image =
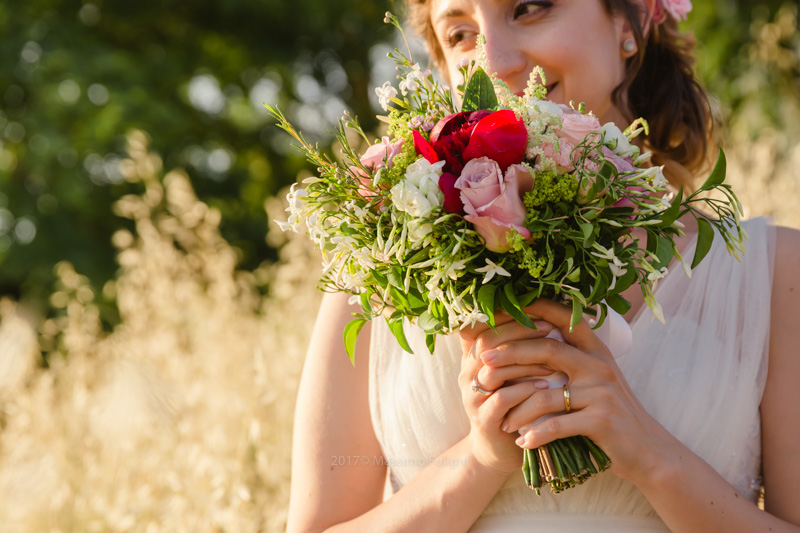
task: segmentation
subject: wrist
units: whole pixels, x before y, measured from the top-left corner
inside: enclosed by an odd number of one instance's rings
[[[512,446],[508,450],[516,453],[511,457],[502,458],[498,456],[504,451],[489,447],[488,449],[479,437],[472,432],[465,438],[466,452],[469,458],[469,464],[474,465],[477,473],[490,479],[495,479],[505,482],[509,476],[516,472],[519,472],[521,467],[522,450],[511,442]]]

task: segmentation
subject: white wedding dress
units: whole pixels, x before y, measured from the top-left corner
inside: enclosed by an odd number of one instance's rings
[[[759,405],[766,378],[772,269],[774,250],[774,229],[766,219],[754,219],[743,223],[749,236],[742,264],[727,254],[723,240],[717,235],[711,250],[689,280],[678,265],[659,284],[656,295],[664,310],[666,325],[654,319],[645,305],[632,322],[633,344],[630,353],[616,360],[634,391],[652,416],[727,479],[745,498],[756,501],[760,487],[760,432]],[[428,355],[421,330],[407,325],[406,334],[415,353],[410,355],[400,348],[383,320],[374,320],[370,361],[370,404],[373,426],[388,464],[393,492],[398,490],[439,455],[467,434],[469,426],[457,382],[462,354],[457,334],[438,338],[434,355]],[[525,486],[522,474],[512,475],[471,529],[475,532],[574,532],[611,533],[668,530],[639,490],[632,484],[606,471],[583,485],[556,495],[543,491],[540,497]],[[691,259],[695,245],[690,245],[683,255]]]

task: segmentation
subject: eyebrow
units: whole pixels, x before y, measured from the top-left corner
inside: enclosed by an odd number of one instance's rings
[[[444,19],[449,18],[453,18],[457,17],[464,16],[465,12],[460,9],[456,8],[454,9],[450,9],[444,12],[438,16],[434,22],[434,25],[437,24]]]

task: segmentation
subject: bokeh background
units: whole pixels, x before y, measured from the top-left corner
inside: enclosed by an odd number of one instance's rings
[[[283,188],[311,171],[265,114],[263,102],[278,104],[309,137],[328,147],[331,127],[346,108],[359,116],[366,130],[379,134],[373,88],[395,74],[386,53],[401,41],[382,19],[391,2],[370,0],[142,0],[134,3],[93,0],[14,0],[0,3],[0,464],[0,531],[221,532],[280,531],[285,527],[293,406],[306,343],[320,297],[314,287],[319,266],[315,253],[302,239],[281,233],[269,220],[284,218]],[[698,70],[724,120],[723,140],[729,159],[729,176],[751,216],[772,215],[782,224],[800,227],[800,43],[797,1],[698,0],[686,28],[699,39]]]

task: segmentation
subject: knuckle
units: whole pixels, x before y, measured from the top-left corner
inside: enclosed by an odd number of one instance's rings
[[[552,435],[557,435],[561,427],[561,423],[557,417],[551,417],[543,422],[542,425],[543,429],[547,434]]]
[[[548,388],[548,390],[539,391],[534,394],[532,398],[534,405],[538,408],[544,409],[549,407],[552,403],[551,392]]]

